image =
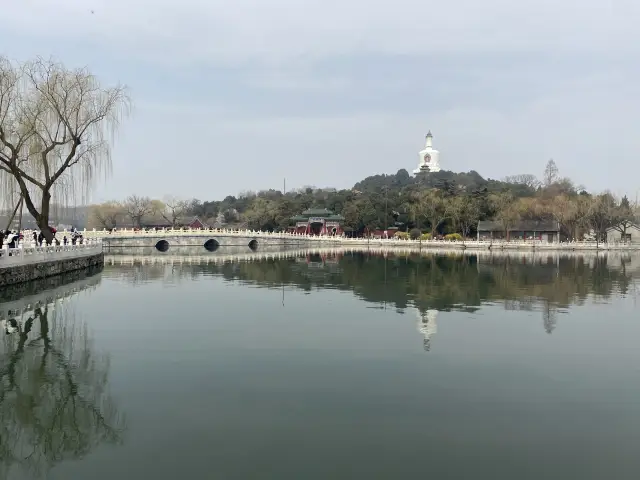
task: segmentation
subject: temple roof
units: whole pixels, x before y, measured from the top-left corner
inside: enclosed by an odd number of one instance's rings
[[[314,217],[324,218],[327,221],[343,221],[344,217],[340,214],[336,214],[328,209],[312,208],[304,211],[301,215],[297,215],[291,218],[292,221],[297,222],[305,222],[309,220],[309,218]]]
[[[302,215],[305,216],[328,217],[335,214],[331,211],[325,208],[311,208],[302,212]]]
[[[557,232],[560,230],[558,224],[552,221],[539,221],[531,220],[529,221],[524,221],[516,222],[513,226],[509,228],[510,232],[528,231],[545,232]],[[504,232],[504,227],[500,222],[494,221],[479,221],[478,224],[477,230],[483,232],[489,231],[498,232]]]

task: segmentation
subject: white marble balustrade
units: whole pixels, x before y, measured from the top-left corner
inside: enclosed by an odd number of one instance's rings
[[[5,246],[0,249],[0,268],[4,268],[23,265],[84,257],[102,252],[102,241],[99,239],[86,239],[83,244],[69,245],[37,246],[30,242],[17,248],[10,249]]]
[[[559,243],[549,243],[538,240],[512,240],[508,241],[498,240],[489,241],[472,239],[463,241],[447,240],[416,240],[393,238],[350,238],[338,236],[318,236],[284,232],[273,233],[247,229],[243,230],[225,229],[169,229],[144,231],[131,229],[119,229],[114,232],[93,229],[80,231],[86,239],[146,237],[165,237],[169,236],[200,237],[206,237],[211,238],[216,236],[265,238],[296,239],[317,242],[327,245],[390,245],[394,245],[412,248],[430,248],[437,247],[467,249],[515,249],[566,250],[614,250],[627,251],[640,250],[640,244],[608,243],[588,241],[579,241]],[[70,236],[70,232],[63,231],[58,233],[59,238],[65,235]]]

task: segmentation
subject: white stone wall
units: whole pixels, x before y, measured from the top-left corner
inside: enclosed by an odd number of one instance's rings
[[[607,242],[622,242],[622,232],[616,229],[611,229],[607,230]],[[638,227],[632,226],[628,227],[626,231],[627,235],[631,235],[631,243],[640,243],[640,230]]]

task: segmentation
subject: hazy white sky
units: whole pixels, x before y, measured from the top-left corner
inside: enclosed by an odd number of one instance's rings
[[[640,5],[637,1],[555,0],[392,0],[201,0],[1,0],[0,53],[21,61],[35,55],[55,56],[70,66],[88,66],[107,83],[122,82],[130,86],[135,108],[132,117],[123,124],[114,152],[114,175],[95,192],[94,201],[125,197],[132,193],[161,197],[168,194],[214,200],[245,190],[280,188],[286,176],[288,189],[305,185],[348,187],[368,175],[414,169],[428,129],[432,130],[443,168],[461,172],[474,169],[486,177],[496,178],[519,173],[541,174],[548,159],[554,157],[561,173],[594,190],[609,189],[634,196],[640,187],[640,165],[636,157],[640,142],[635,130],[640,124],[640,31]]]

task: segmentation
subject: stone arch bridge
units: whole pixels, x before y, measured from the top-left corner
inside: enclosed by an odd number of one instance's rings
[[[279,249],[297,249],[314,245],[327,245],[327,239],[298,235],[284,234],[271,234],[263,232],[243,231],[208,230],[168,231],[147,232],[117,231],[113,233],[103,232],[86,232],[86,237],[101,237],[106,253],[127,249],[154,249],[161,252],[180,250],[188,248],[201,248],[203,252],[243,253],[260,250]]]

